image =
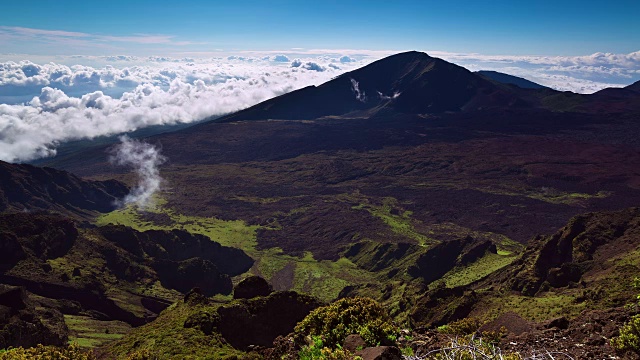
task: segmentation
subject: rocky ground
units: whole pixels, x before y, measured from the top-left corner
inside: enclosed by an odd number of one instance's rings
[[[561,317],[538,323],[531,322],[512,312],[507,312],[492,321],[481,326],[475,335],[477,339],[494,340],[491,332],[504,334],[495,344],[504,354],[511,353],[517,353],[526,358],[540,358],[551,359],[550,354],[556,359],[640,359],[638,354],[628,353],[622,354],[617,352],[610,345],[610,339],[619,335],[619,329],[636,310],[622,307],[605,310],[586,311],[573,319]],[[428,358],[428,354],[442,353],[442,349],[450,347],[455,343],[464,344],[459,335],[447,334],[434,330],[417,330],[400,339],[399,346],[412,348],[417,359]]]

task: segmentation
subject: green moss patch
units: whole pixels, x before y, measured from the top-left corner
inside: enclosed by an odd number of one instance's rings
[[[65,322],[70,331],[69,344],[77,343],[80,347],[91,348],[100,346],[112,340],[120,339],[126,334],[131,331],[131,326],[121,321],[102,321],[96,320],[87,316],[77,315],[64,315]]]
[[[436,286],[439,282],[444,282],[447,287],[454,287],[468,285],[476,281],[480,280],[494,272],[512,263],[517,257],[509,254],[505,255],[501,254],[488,253],[476,261],[464,267],[456,267],[443,276],[440,280],[433,283],[432,286]]]
[[[315,296],[324,301],[334,300],[345,286],[374,280],[375,274],[362,270],[345,258],[334,261],[323,260],[319,261],[313,258],[312,254],[307,252],[302,258],[285,254],[279,248],[257,249],[256,230],[260,227],[256,225],[249,225],[240,220],[222,220],[214,218],[208,218],[188,216],[177,214],[172,210],[164,207],[165,203],[161,200],[155,208],[148,209],[144,212],[133,206],[129,206],[101,216],[96,221],[97,225],[117,224],[129,226],[139,231],[183,229],[191,233],[204,235],[225,246],[240,248],[256,260],[251,273],[261,276],[271,282],[278,273],[288,265],[293,267],[293,273],[285,283],[291,285],[288,289],[306,293]],[[164,291],[162,287],[158,289]]]

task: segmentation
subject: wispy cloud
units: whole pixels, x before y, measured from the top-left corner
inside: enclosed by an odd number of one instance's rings
[[[19,27],[0,26],[0,32],[16,35],[31,36],[39,36],[62,37],[73,37],[77,38],[86,37],[90,37],[90,35],[85,33],[79,32],[74,32],[58,30],[53,30],[39,29]]]
[[[153,195],[160,190],[164,180],[160,176],[159,168],[167,159],[161,154],[159,149],[150,144],[136,140],[125,135],[120,137],[121,143],[115,146],[109,159],[112,164],[129,167],[133,169],[138,178],[138,184],[125,198],[118,202],[119,206],[134,204],[143,209],[153,206]]]
[[[20,45],[9,43],[12,41],[21,41],[23,46],[25,42],[42,43],[53,46],[58,45],[64,45],[73,49],[80,48],[89,48],[104,49],[105,45],[112,44],[151,45],[164,45],[180,47],[191,45],[201,45],[206,43],[180,40],[176,36],[163,34],[135,34],[123,36],[119,36],[106,34],[94,34],[83,32],[76,32],[60,30],[30,28],[6,26],[0,26],[0,39],[13,45]]]

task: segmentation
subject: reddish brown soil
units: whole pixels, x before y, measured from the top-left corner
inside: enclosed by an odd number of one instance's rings
[[[575,359],[639,359],[640,357],[632,353],[622,354],[618,353],[608,344],[611,338],[618,335],[618,329],[630,316],[629,311],[623,308],[614,308],[606,311],[585,311],[577,318],[572,320],[562,319],[557,319],[543,323],[531,323],[513,314],[506,314],[500,317],[493,322],[484,326],[481,330],[496,330],[504,326],[509,332],[501,339],[498,345],[503,352],[518,352],[524,356],[541,355],[547,352],[553,353],[554,358],[559,359],[568,358],[562,354],[568,355]],[[421,333],[413,333],[410,341],[405,340],[401,342],[401,346],[411,346],[417,355],[424,354],[434,350],[449,346],[455,336],[442,334],[435,331],[428,331]]]
[[[631,115],[610,114],[598,115],[541,112],[536,110],[510,110],[452,114],[428,117],[396,115],[385,118],[355,119],[327,119],[312,121],[256,121],[225,124],[204,124],[180,132],[158,136],[150,140],[161,145],[170,162],[161,169],[166,180],[169,205],[186,214],[244,220],[256,224],[279,224],[279,230],[261,230],[258,235],[259,248],[281,247],[285,252],[298,255],[311,250],[318,259],[335,259],[354,239],[367,238],[384,242],[413,241],[404,234],[396,234],[380,219],[357,207],[363,204],[381,207],[385,198],[396,198],[391,210],[396,214],[411,211],[411,224],[416,231],[443,240],[464,235],[467,229],[503,235],[524,243],[537,234],[552,233],[575,215],[590,211],[621,209],[640,204],[640,150],[633,136],[623,137],[619,134],[640,134],[640,126],[630,120]],[[117,175],[99,161],[99,153],[90,161],[75,160],[61,165],[84,175],[103,177]],[[575,198],[573,202],[542,201],[543,196],[553,201],[553,195],[579,193],[594,195],[599,192],[607,197]],[[450,223],[460,227],[455,231],[441,225]]]

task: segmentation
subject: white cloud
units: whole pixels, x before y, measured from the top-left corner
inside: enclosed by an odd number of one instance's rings
[[[110,56],[59,56],[54,59],[37,57],[28,62],[23,55],[4,55],[5,62],[0,62],[0,160],[23,161],[55,154],[55,148],[61,142],[126,132],[152,125],[186,123],[239,110],[275,96],[309,85],[318,85],[342,73],[360,67],[389,53],[358,50],[312,50],[297,51],[239,52],[235,55],[229,54],[206,53],[207,59],[186,52],[173,57],[116,55]],[[515,56],[492,56],[436,52],[427,52],[473,70],[496,70],[524,78],[560,90],[568,90],[581,93],[591,93],[606,87],[624,86],[640,79],[640,52],[628,54],[597,54],[573,57]],[[366,99],[355,83],[353,87],[355,98]],[[81,33],[55,34],[55,36],[82,37]],[[345,55],[358,61],[340,62]],[[377,94],[384,98],[393,98],[396,94]],[[281,62],[285,57],[294,61]]]
[[[285,55],[279,54],[281,55],[276,55],[273,57],[273,61],[276,62],[288,62],[290,61],[289,57],[288,57]]]
[[[308,62],[302,66],[304,68],[311,71],[315,71],[322,72],[326,70],[326,68],[315,62]]]
[[[56,146],[65,141],[122,133],[153,125],[187,123],[240,110],[262,101],[305,86],[320,84],[358,65],[342,70],[325,67],[308,59],[301,60],[301,66],[295,69],[283,64],[260,60],[248,61],[239,59],[192,62],[153,62],[145,66],[128,66],[128,59],[122,59],[111,63],[116,65],[121,61],[126,66],[118,67],[109,65],[99,68],[80,65],[68,66],[54,63],[36,64],[28,61],[0,63],[0,106],[0,159],[7,161],[26,161],[40,157],[54,155]],[[7,94],[23,93],[25,99],[19,103],[8,103],[13,97]]]
[[[339,62],[344,63],[355,62],[356,60],[346,55],[344,55],[338,59]]]
[[[300,59],[297,58],[291,62],[291,67],[294,68],[301,68],[312,71],[322,72],[326,70],[326,68],[317,63],[312,61],[304,62]]]
[[[558,90],[582,93],[592,93],[608,87],[622,87],[640,79],[640,51],[627,54],[598,53],[582,56],[535,56],[491,55],[436,52],[429,52],[429,54],[455,63],[474,71],[481,70],[491,70],[503,72],[524,78]]]

